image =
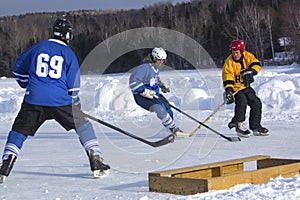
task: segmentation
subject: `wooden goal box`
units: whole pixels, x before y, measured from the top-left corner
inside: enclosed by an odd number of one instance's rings
[[[150,192],[157,192],[187,195],[205,192],[212,190],[218,190],[227,189],[238,184],[259,184],[267,182],[271,179],[281,175],[285,178],[288,178],[300,173],[300,160],[271,158],[270,156],[262,155],[254,156],[231,160],[195,166],[164,171],[152,172],[148,174],[149,188]],[[249,165],[254,164],[254,170],[245,171],[245,162]]]

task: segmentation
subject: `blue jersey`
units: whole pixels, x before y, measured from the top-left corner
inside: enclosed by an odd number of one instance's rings
[[[129,80],[129,85],[131,89],[134,94],[141,93],[143,92],[145,88],[152,90],[156,92],[156,95],[159,95],[159,92],[160,88],[158,84],[160,78],[159,77],[159,70],[157,69],[153,66],[150,63],[146,62],[137,67],[131,74]]]
[[[50,39],[48,40],[42,41],[31,46],[18,57],[13,67],[13,74],[18,83],[22,88],[26,88],[24,99],[26,103],[43,106],[64,106],[72,103],[72,97],[76,98],[78,94],[80,86],[80,74],[78,61],[74,52],[62,41],[54,39]]]

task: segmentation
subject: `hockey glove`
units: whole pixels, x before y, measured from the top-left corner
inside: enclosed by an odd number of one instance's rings
[[[243,77],[244,85],[247,87],[249,87],[252,82],[254,82],[254,75],[255,75],[257,74],[255,70],[250,68],[246,70],[243,72]]]
[[[153,99],[153,97],[157,97],[156,94],[156,92],[152,90],[146,89],[145,88],[144,92],[140,93],[141,96],[151,99]]]
[[[230,88],[226,88],[224,94],[224,101],[226,104],[230,104],[234,102],[235,101],[233,93],[234,93],[233,88],[229,87]]]
[[[167,93],[171,91],[170,90],[169,88],[164,81],[160,80],[159,80],[158,84],[161,89],[161,90],[163,93]]]

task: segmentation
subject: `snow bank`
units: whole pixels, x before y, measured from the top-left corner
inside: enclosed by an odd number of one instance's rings
[[[136,105],[128,85],[129,74],[115,74],[113,75],[104,75],[100,76],[94,75],[86,76],[82,76],[80,96],[83,110],[92,114],[96,114],[104,119],[136,117],[148,116],[150,114]],[[264,120],[271,120],[300,119],[300,84],[300,68],[298,64],[294,63],[290,66],[268,67],[264,68],[260,74],[255,77],[255,81],[252,85],[263,103]],[[223,91],[221,81],[221,71],[199,70],[189,70],[187,71],[180,71],[162,72],[161,75],[171,89],[171,93],[165,95],[173,105],[177,106],[187,111],[213,111],[222,101],[222,95]],[[4,120],[8,117],[14,118],[18,111],[24,95],[24,90],[18,87],[16,83],[13,79],[0,78],[1,87],[0,94],[0,120]],[[234,107],[229,105],[224,108],[226,113],[230,113],[231,111],[226,112],[226,109],[230,110]]]
[[[17,113],[18,112],[20,107],[23,100],[23,96],[25,91],[24,89],[19,88],[15,80],[13,79],[6,78],[2,77],[0,80],[1,87],[0,88],[0,120],[5,120],[9,119],[14,118]]]

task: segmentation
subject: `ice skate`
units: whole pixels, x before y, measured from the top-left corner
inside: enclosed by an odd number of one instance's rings
[[[91,149],[87,151],[87,154],[89,158],[91,171],[93,172],[94,176],[95,177],[97,178],[106,176],[110,174],[110,166],[106,164],[103,163],[103,158],[100,157],[100,155],[93,153],[95,152]]]
[[[14,163],[16,159],[16,156],[12,154],[8,156],[8,159],[4,160],[3,160],[0,170],[0,183],[3,183],[5,180],[7,176],[9,176],[10,173],[13,167]]]
[[[247,138],[250,137],[250,131],[246,128],[244,127],[244,123],[242,122],[238,122],[236,128],[236,132],[238,136]]]
[[[258,136],[268,136],[269,134],[269,130],[267,128],[261,127],[257,129],[253,129],[253,131],[252,129],[253,135]]]

